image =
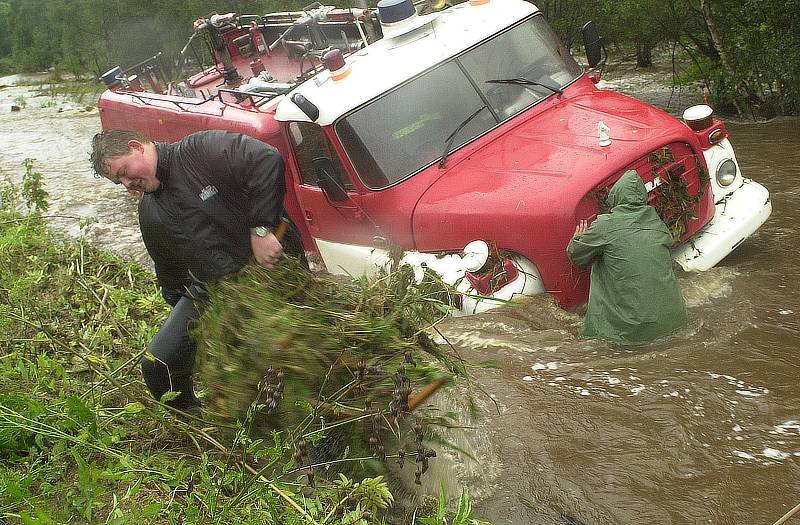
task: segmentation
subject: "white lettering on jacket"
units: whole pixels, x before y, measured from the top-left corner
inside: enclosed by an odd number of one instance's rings
[[[205,201],[212,197],[218,193],[218,191],[216,187],[212,185],[208,185],[200,192],[199,196],[202,201]]]

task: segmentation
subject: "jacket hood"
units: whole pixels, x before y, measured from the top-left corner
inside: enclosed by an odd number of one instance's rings
[[[613,185],[606,199],[607,206],[612,209],[619,205],[642,205],[646,204],[647,194],[645,186],[641,178],[636,171],[630,170],[625,172],[621,178]]]

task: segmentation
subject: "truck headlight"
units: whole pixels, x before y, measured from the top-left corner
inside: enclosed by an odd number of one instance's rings
[[[463,250],[463,261],[465,269],[469,272],[476,272],[483,268],[489,258],[490,250],[488,244],[482,240],[476,240],[467,244]]]
[[[717,169],[716,178],[719,185],[724,187],[732,184],[735,179],[737,172],[737,168],[735,162],[731,159],[727,159],[721,163]]]

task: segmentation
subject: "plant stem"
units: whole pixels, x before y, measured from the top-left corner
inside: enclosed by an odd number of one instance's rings
[[[799,504],[793,508],[777,521],[772,525],[782,525],[785,523],[799,512],[800,512],[800,504]]]

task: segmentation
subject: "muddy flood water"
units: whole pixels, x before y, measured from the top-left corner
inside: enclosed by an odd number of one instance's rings
[[[478,515],[497,524],[562,524],[562,512],[588,525],[635,524],[772,524],[800,501],[800,358],[800,295],[797,290],[800,269],[800,119],[779,119],[761,123],[728,123],[742,172],[770,189],[774,210],[769,222],[717,267],[707,272],[678,275],[690,312],[690,327],[669,341],[633,349],[576,339],[582,317],[556,308],[547,297],[539,297],[523,307],[445,321],[440,330],[468,361],[494,360],[503,368],[475,368],[473,394],[483,413],[470,429],[454,432],[451,439],[475,457],[450,461],[444,453],[433,464],[432,480],[470,486]],[[135,224],[136,201],[111,184],[93,179],[87,160],[91,137],[100,128],[97,112],[51,99],[31,97],[31,87],[15,86],[18,77],[0,77],[0,179],[21,180],[23,158],[34,157],[36,169],[45,175],[56,226],[72,235],[79,234],[81,219],[94,219],[87,234],[102,246],[149,264]],[[457,406],[465,396],[458,390],[439,399],[442,406]],[[22,95],[28,103],[21,111],[11,112],[9,107]]]

